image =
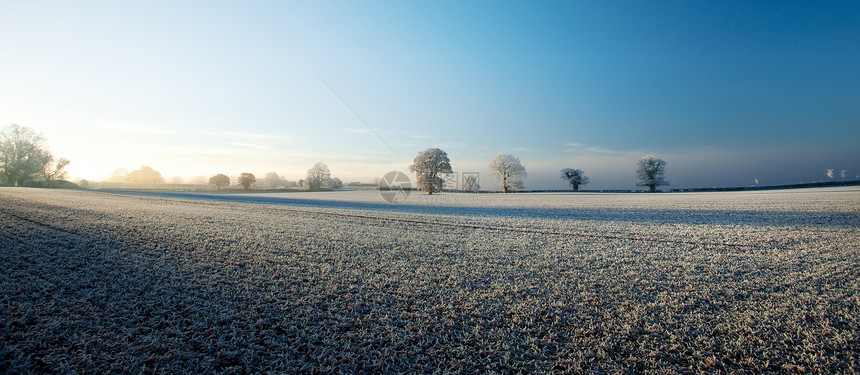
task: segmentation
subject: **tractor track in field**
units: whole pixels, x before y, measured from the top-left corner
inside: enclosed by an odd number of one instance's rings
[[[603,234],[593,233],[583,233],[531,227],[516,227],[500,225],[491,225],[412,218],[383,216],[355,213],[350,210],[341,209],[304,207],[300,208],[287,205],[273,205],[277,210],[310,217],[322,215],[326,216],[353,219],[363,222],[369,220],[406,224],[418,225],[438,231],[440,227],[450,228],[533,234],[573,238],[581,238],[601,240],[617,240],[676,245],[702,246],[712,248],[720,248],[759,249],[760,245],[731,242],[701,241],[681,239],[654,238],[616,233]],[[150,199],[171,202],[179,201],[191,204],[204,205],[218,204],[239,205],[261,205],[256,203],[213,201],[203,202],[196,199],[191,199],[164,197],[149,197],[131,196],[137,199]],[[0,206],[0,210],[13,217],[42,226],[66,233],[74,233],[65,228],[18,214]],[[460,215],[443,215],[447,218],[456,218]],[[411,216],[425,216],[429,214],[415,213]]]
[[[728,242],[698,241],[692,240],[651,238],[643,236],[632,236],[616,233],[608,234],[582,233],[530,227],[516,227],[497,225],[488,225],[442,221],[425,220],[413,218],[393,217],[380,215],[371,215],[348,212],[353,210],[339,209],[306,207],[298,208],[294,206],[278,204],[268,205],[281,211],[310,216],[317,216],[321,214],[325,216],[364,220],[372,220],[405,224],[421,225],[427,227],[438,229],[440,227],[494,231],[567,237],[584,238],[602,240],[621,240],[676,245],[683,245],[711,247],[759,249],[759,245]],[[159,196],[147,198],[168,201],[181,201],[193,204],[240,204],[267,205],[250,202],[208,201],[204,203],[199,199],[176,198]],[[434,215],[454,218],[462,216],[461,215]],[[433,214],[412,213],[411,216],[424,216]]]
[[[699,246],[716,247],[757,248],[758,246],[746,244],[710,242],[650,238],[638,236],[627,236],[619,234],[596,234],[568,232],[534,228],[520,228],[505,226],[486,225],[446,222],[401,218],[396,218],[380,216],[355,214],[338,212],[327,212],[326,215],[333,216],[357,219],[374,220],[439,227],[439,226],[452,228],[471,229],[495,231],[546,235],[566,237],[571,237],[612,240],[623,240],[649,242],[653,243],[676,244]],[[308,211],[285,209],[287,211],[298,213],[307,213]]]

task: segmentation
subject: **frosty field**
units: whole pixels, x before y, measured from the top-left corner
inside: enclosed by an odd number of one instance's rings
[[[0,373],[55,372],[235,373],[332,372],[610,372],[860,372],[860,188],[845,188],[723,193],[644,194],[441,194],[431,197],[413,193],[405,203],[388,204],[374,191],[316,193],[228,194],[116,193],[0,188]]]

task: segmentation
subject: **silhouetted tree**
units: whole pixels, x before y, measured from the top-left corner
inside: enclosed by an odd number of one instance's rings
[[[578,191],[580,185],[584,185],[589,183],[590,179],[584,175],[583,171],[579,169],[565,168],[560,171],[561,173],[561,179],[566,180],[572,187],[574,191]]]
[[[145,185],[151,185],[164,183],[165,180],[161,173],[148,166],[141,166],[141,168],[137,170],[131,172],[126,175],[126,181],[132,184]]]
[[[331,176],[330,170],[327,165],[323,163],[317,163],[311,168],[307,172],[307,176],[304,182],[307,186],[308,190],[313,191],[318,191],[324,186],[328,186]]]
[[[443,180],[437,175],[441,173],[453,173],[447,153],[437,148],[429,148],[418,153],[409,169],[416,174],[418,185],[422,190],[427,191],[431,196],[433,192],[442,190],[443,184]]]
[[[241,173],[238,179],[238,183],[243,186],[244,189],[246,190],[250,189],[251,185],[255,183],[256,181],[256,177],[251,173]]]
[[[29,180],[43,176],[48,164],[52,161],[53,157],[44,143],[44,139],[41,134],[35,132],[29,128],[13,124],[0,131],[0,181],[5,184],[16,186],[23,186]]]
[[[523,187],[523,181],[527,176],[526,170],[517,158],[509,154],[499,153],[492,158],[488,166],[490,174],[495,176],[502,184],[503,193],[507,193],[512,189],[517,189]]]
[[[209,184],[214,185],[219,192],[223,186],[229,186],[230,182],[230,178],[226,175],[222,174],[217,174],[209,179]]]
[[[43,178],[45,183],[45,187],[49,188],[52,187],[60,181],[64,181],[67,177],[68,173],[65,171],[65,167],[70,164],[70,160],[66,158],[61,158],[54,163],[49,162],[45,167],[43,171]]]
[[[640,186],[648,186],[651,192],[655,192],[657,186],[668,185],[670,184],[664,180],[664,176],[666,163],[664,160],[657,158],[653,155],[647,155],[638,161],[637,176],[638,176],[637,183]]]

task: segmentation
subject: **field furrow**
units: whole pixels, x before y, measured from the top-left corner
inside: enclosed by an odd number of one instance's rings
[[[768,196],[766,209],[721,210],[719,221],[668,219],[667,209],[696,210],[688,195],[666,198],[652,222],[641,210],[631,220],[622,219],[617,203],[602,203],[609,216],[576,215],[578,201],[556,202],[545,196],[541,207],[520,211],[494,206],[413,209],[330,204],[291,204],[272,198],[266,202],[163,195],[137,195],[27,189],[0,189],[0,259],[5,269],[0,278],[0,368],[5,372],[145,372],[149,373],[348,372],[644,372],[731,371],[860,372],[860,232],[855,225],[860,214],[853,209],[817,210],[809,221],[801,214],[817,201],[847,197],[852,208],[858,198],[856,192],[816,193],[786,197]],[[701,204],[711,211],[716,204],[710,196]]]

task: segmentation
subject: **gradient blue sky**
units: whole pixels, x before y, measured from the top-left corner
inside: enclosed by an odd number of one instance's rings
[[[0,4],[0,126],[15,123],[42,131],[56,155],[72,158],[72,177],[101,180],[119,166],[132,170],[145,163],[169,177],[275,171],[295,181],[320,160],[344,181],[370,181],[390,170],[406,170],[416,153],[431,146],[447,150],[456,171],[482,172],[484,188],[497,188],[485,172],[489,157],[503,151],[519,157],[528,171],[527,189],[565,188],[557,173],[563,167],[582,168],[592,180],[589,189],[623,189],[635,187],[635,163],[642,155],[655,154],[668,162],[666,178],[676,188],[790,183],[826,179],[825,169],[846,170],[852,178],[860,173],[860,2],[759,1],[751,2],[645,1],[543,2],[333,1],[235,2],[147,1],[61,2],[21,1]]]

